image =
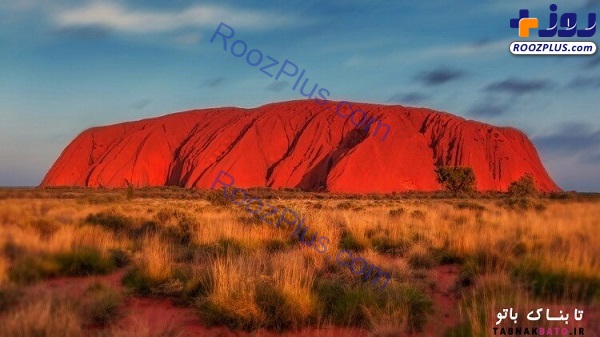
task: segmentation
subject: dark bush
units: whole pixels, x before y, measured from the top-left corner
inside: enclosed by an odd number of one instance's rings
[[[102,212],[94,214],[90,214],[86,217],[85,222],[105,228],[110,230],[116,233],[120,233],[131,230],[134,226],[134,222],[132,218],[117,213],[111,212]]]
[[[116,289],[110,288],[100,283],[96,283],[87,288],[84,294],[81,305],[82,316],[85,321],[89,324],[105,325],[118,318],[119,316],[119,309],[124,300],[122,294]]]
[[[60,273],[63,275],[72,276],[87,276],[97,274],[104,274],[112,271],[115,267],[114,261],[112,259],[104,258],[97,249],[86,247],[80,247],[68,252],[57,254],[54,258],[59,266]]]
[[[473,191],[476,183],[475,175],[473,169],[469,167],[462,167],[445,166],[434,169],[437,176],[437,181],[447,190],[451,192],[456,196],[461,193],[468,193]]]
[[[403,240],[395,241],[386,236],[380,236],[371,240],[373,249],[380,253],[395,256],[403,256],[410,247],[411,246],[409,242]]]
[[[466,201],[462,201],[455,204],[455,207],[458,209],[467,209],[477,211],[483,211],[486,209],[485,206],[481,205],[477,203]]]
[[[528,173],[523,176],[516,181],[513,182],[509,185],[508,192],[511,197],[535,197],[538,193],[533,175]]]
[[[405,209],[403,208],[397,208],[399,209],[394,209],[389,211],[390,218],[391,217],[397,217],[403,215],[405,213]]]
[[[26,256],[16,259],[12,264],[8,271],[9,280],[19,284],[30,284],[46,278],[60,275],[60,266],[56,261],[45,255],[41,255],[39,256]]]
[[[424,220],[426,215],[424,211],[419,210],[415,210],[410,214],[412,218],[420,220]]]
[[[364,250],[366,248],[365,245],[358,241],[356,239],[349,231],[345,230],[340,241],[339,248],[344,249],[352,250],[353,251],[360,252]]]
[[[352,208],[353,207],[352,203],[348,202],[347,200],[336,205],[336,209],[342,209],[347,210]]]
[[[579,274],[568,273],[567,271],[550,271],[543,268],[539,262],[531,260],[522,260],[513,267],[512,274],[514,278],[526,283],[535,295],[547,300],[556,299],[567,297],[577,301],[589,303],[600,294],[600,278],[587,276]]]
[[[121,249],[113,249],[109,250],[110,257],[116,267],[121,268],[127,266],[131,261],[131,256],[125,251]]]
[[[16,305],[23,294],[22,290],[16,286],[12,285],[4,285],[0,287],[0,314],[5,311]]]
[[[144,274],[143,270],[137,267],[133,267],[135,268],[131,268],[123,278],[122,281],[124,285],[130,288],[135,292],[140,295],[146,296],[151,294],[153,289],[157,287],[160,283],[153,279],[145,273]]]
[[[413,268],[418,269],[429,269],[433,267],[436,263],[434,259],[430,254],[418,252],[414,252],[409,255],[408,260],[409,265]]]

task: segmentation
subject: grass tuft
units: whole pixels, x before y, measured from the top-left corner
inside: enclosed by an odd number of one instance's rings
[[[100,283],[94,283],[85,291],[83,299],[80,305],[80,312],[83,319],[87,324],[104,325],[114,321],[120,317],[119,309],[123,303],[124,299],[122,294],[118,290],[109,287]]]

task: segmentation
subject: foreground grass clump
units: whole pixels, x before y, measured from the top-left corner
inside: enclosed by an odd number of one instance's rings
[[[593,299],[600,299],[600,276],[592,277],[587,276],[576,273],[569,273],[565,270],[552,271],[543,268],[540,263],[532,260],[525,260],[517,264],[513,269],[513,274],[514,278],[522,282],[531,290],[534,295],[545,299],[570,298],[582,301],[586,303],[591,303]]]
[[[135,223],[133,219],[131,218],[115,212],[98,212],[100,213],[91,214],[87,216],[85,220],[87,223],[99,226],[117,233],[123,233],[133,228]]]
[[[100,283],[95,283],[86,289],[84,296],[80,305],[81,318],[88,324],[105,325],[119,317],[119,308],[123,303],[123,296],[118,290],[108,287]]]
[[[52,255],[46,254],[36,254],[26,255],[13,261],[12,265],[8,272],[9,280],[22,284],[28,284],[51,277],[66,276],[87,276],[99,274],[105,274],[116,269],[115,261],[109,257],[105,257],[96,249],[88,247],[80,247],[68,252],[64,252]]]
[[[427,320],[428,315],[432,313],[432,301],[422,290],[407,284],[403,284],[387,288],[383,291],[359,286],[345,286],[334,280],[327,280],[319,283],[316,287],[316,291],[319,297],[321,305],[321,314],[339,325],[350,325],[374,329],[383,321],[394,321],[407,332],[417,332],[422,330]]]
[[[12,307],[17,304],[22,295],[22,289],[14,285],[4,284],[6,285],[0,285],[0,313],[6,311]]]
[[[153,289],[168,281],[172,274],[173,268],[173,249],[169,242],[163,240],[155,235],[147,236],[140,242],[140,251],[134,265],[124,277],[123,283],[138,293],[144,295],[148,295],[152,293]]]
[[[54,336],[76,337],[85,336],[81,327],[81,322],[77,311],[75,305],[63,299],[59,299],[47,296],[28,302],[0,317],[0,330],[3,336],[19,337]]]
[[[314,270],[305,266],[303,257],[296,252],[278,254],[268,263],[262,263],[260,259],[265,257],[258,254],[256,261],[250,257],[231,255],[224,256],[216,259],[212,266],[211,275],[211,289],[207,296],[198,300],[197,306],[208,324],[217,325],[223,325],[238,329],[251,330],[261,328],[267,328],[279,331],[308,325],[315,321],[316,307],[316,297],[310,292],[314,281]],[[268,271],[273,272],[269,277]]]

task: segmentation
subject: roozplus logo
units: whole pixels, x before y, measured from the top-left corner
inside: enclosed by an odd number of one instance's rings
[[[539,20],[535,17],[530,17],[529,9],[519,9],[519,17],[510,19],[510,28],[518,30],[519,37],[523,39],[528,38],[537,31],[537,36],[543,38],[550,38],[554,37],[563,38],[589,38],[593,37],[596,31],[596,13],[587,13],[587,25],[578,27],[577,17],[577,13],[565,13],[560,16],[560,20],[557,12],[558,6],[552,3],[549,7],[551,13],[549,15],[549,27],[545,29],[539,29]],[[595,43],[590,41],[549,41],[518,42],[516,41],[511,43],[510,48],[511,53],[521,55],[590,55],[595,53],[596,49]]]
[[[553,37],[558,33],[558,37],[573,37],[577,34],[577,37],[589,38],[595,35],[596,29],[596,13],[588,13],[588,18],[587,27],[583,29],[577,29],[577,13],[565,13],[561,15],[560,22],[560,26],[564,29],[558,29],[558,22],[557,5],[553,4],[549,7],[551,12],[549,17],[550,27],[542,30],[538,30],[538,36],[546,38]],[[514,18],[510,20],[510,28],[518,28],[519,37],[524,38],[529,38],[531,29],[537,29],[539,25],[539,20],[534,17],[529,17],[529,9],[521,9],[519,12],[519,18]]]

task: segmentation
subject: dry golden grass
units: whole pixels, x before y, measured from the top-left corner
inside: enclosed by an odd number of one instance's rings
[[[167,280],[171,274],[173,265],[172,250],[170,243],[164,241],[155,236],[146,236],[143,240],[141,250],[139,254],[140,263],[143,271],[150,277],[157,280]]]
[[[5,257],[4,256],[0,256],[0,286],[4,285],[7,281],[8,277],[8,273],[9,263]]]
[[[24,303],[6,315],[0,318],[0,330],[3,336],[20,337],[47,336],[55,336],[76,337],[85,335],[81,327],[81,322],[76,309],[72,303],[63,299],[57,299],[50,296],[45,296],[29,303]]]
[[[153,329],[149,326],[147,322],[140,321],[136,321],[129,326],[125,327],[121,326],[113,326],[110,330],[106,335],[106,337],[177,337],[184,336],[184,334],[176,329],[171,327],[167,327],[164,329],[159,330]]]
[[[483,335],[491,326],[484,314],[511,303],[525,306],[537,303],[598,303],[600,294],[593,288],[600,284],[600,202],[541,200],[546,209],[514,210],[503,206],[498,199],[455,200],[451,199],[314,200],[303,198],[276,198],[268,201],[280,209],[288,207],[303,217],[311,232],[329,238],[328,255],[334,256],[344,248],[391,273],[390,289],[411,289],[415,303],[398,298],[385,302],[346,268],[337,266],[322,255],[290,238],[293,227],[276,228],[254,218],[239,205],[215,206],[201,198],[190,200],[150,198],[126,200],[116,192],[74,192],[74,199],[52,199],[52,191],[42,191],[43,199],[29,198],[21,190],[18,199],[5,192],[0,200],[0,285],[9,282],[10,269],[21,257],[67,253],[81,247],[91,247],[107,258],[117,249],[132,259],[131,263],[143,277],[131,276],[136,289],[147,289],[149,294],[168,294],[198,307],[204,317],[212,317],[212,322],[242,329],[266,327],[282,329],[335,322],[366,327],[380,335],[393,335],[409,329],[408,312],[425,308],[418,294],[436,286],[435,267],[445,263],[460,264],[461,278],[457,286],[461,318],[473,335]],[[88,223],[86,217],[99,213],[111,214],[133,227],[116,231],[113,223]],[[42,306],[16,306],[8,315],[16,319],[27,310],[44,312]],[[549,277],[560,291],[552,295],[537,281]],[[327,286],[340,293],[329,299],[321,293]],[[6,324],[26,324],[4,320]],[[115,327],[114,334],[123,332]]]

